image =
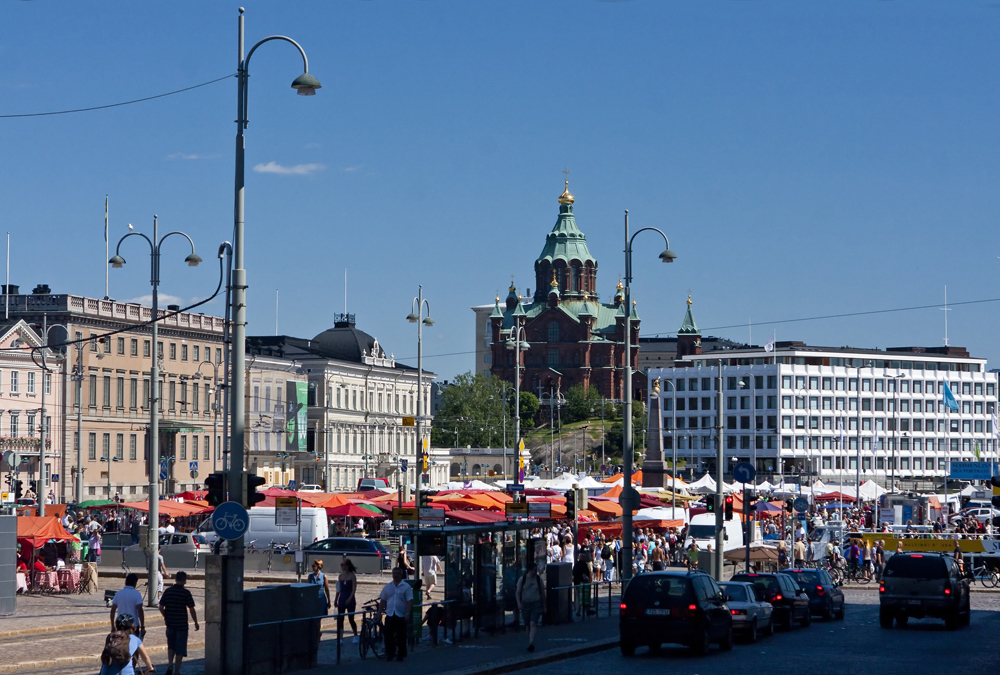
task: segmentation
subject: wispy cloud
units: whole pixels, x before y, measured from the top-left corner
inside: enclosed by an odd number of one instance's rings
[[[260,173],[269,173],[285,175],[309,175],[326,168],[323,164],[315,163],[300,164],[287,166],[272,161],[265,164],[258,164],[253,167],[253,170]]]
[[[213,159],[217,157],[217,155],[193,154],[177,152],[177,153],[168,154],[167,159],[196,160]]]
[[[183,298],[162,293],[158,293],[158,303],[160,308],[164,308],[168,305],[174,304],[183,306],[187,304]],[[119,302],[130,303],[134,303],[146,306],[151,306],[152,302],[152,294],[140,296],[134,298],[122,300]]]
[[[361,169],[361,166],[348,166],[350,167],[346,167],[342,170],[346,173],[352,173],[357,171]]]

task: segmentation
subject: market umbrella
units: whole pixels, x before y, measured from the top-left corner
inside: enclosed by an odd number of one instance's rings
[[[87,509],[94,508],[98,508],[106,506],[116,506],[117,502],[110,500],[87,500],[76,505],[77,508]]]
[[[380,516],[385,515],[376,507],[369,507],[368,505],[348,504],[332,507],[326,509],[328,516],[354,517],[361,518]]]
[[[776,547],[766,545],[760,542],[752,542],[749,547],[751,562],[778,562],[778,551]],[[746,546],[724,552],[724,560],[741,562],[746,560]]]
[[[763,501],[759,501],[756,503],[755,510],[758,512],[777,513],[781,513],[783,509],[768,502]]]

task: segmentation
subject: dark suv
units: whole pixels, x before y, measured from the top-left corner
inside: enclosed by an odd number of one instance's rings
[[[822,569],[806,569],[797,568],[780,570],[780,573],[790,575],[800,587],[804,588],[809,598],[811,613],[822,617],[827,620],[834,618],[842,620],[845,614],[845,600],[843,592],[837,587],[829,573]]]
[[[800,622],[802,626],[809,626],[811,622],[811,614],[809,598],[803,587],[789,575],[777,573],[745,573],[734,575],[731,580],[753,583],[762,598],[774,607],[772,618],[776,625],[790,630],[796,621]]]
[[[679,643],[690,647],[698,653],[706,653],[713,642],[728,652],[733,646],[733,630],[731,613],[720,588],[713,578],[702,572],[659,571],[637,575],[630,580],[623,594],[620,609],[620,647],[622,655],[631,656],[639,645],[647,645],[653,651],[658,651],[662,643]]]
[[[969,581],[963,575],[959,566],[952,557],[941,553],[904,553],[895,554],[887,560],[879,590],[880,604],[879,622],[882,628],[891,628],[894,618],[899,627],[905,627],[910,617],[919,618],[930,617],[944,619],[947,629],[952,630],[969,623],[970,619]]]

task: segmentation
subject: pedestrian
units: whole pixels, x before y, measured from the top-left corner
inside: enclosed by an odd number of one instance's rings
[[[957,563],[960,570],[964,574],[965,567],[964,566],[964,554],[960,546],[960,542],[956,539],[953,554],[955,562]]]
[[[531,564],[523,575],[518,580],[515,590],[515,597],[518,609],[524,621],[528,634],[528,642],[527,651],[531,652],[535,650],[534,643],[538,627],[545,612],[546,597],[543,584],[536,565]]]
[[[420,561],[421,567],[421,575],[427,597],[430,598],[431,594],[437,583],[437,576],[441,563],[440,557],[432,555],[427,556],[423,556]]]
[[[175,583],[165,590],[159,601],[159,610],[165,621],[168,655],[168,664],[165,675],[180,674],[182,659],[187,656],[188,628],[188,612],[193,620],[196,632],[200,630],[193,598],[189,590],[185,588],[187,577],[186,572],[182,570],[175,573]]]
[[[698,569],[699,550],[696,543],[693,540],[692,542],[687,550],[687,568],[693,570]]]
[[[162,597],[164,590],[164,579],[169,576],[166,570],[163,557],[161,553],[162,549],[158,549],[157,558],[158,558],[157,577],[157,598]]]
[[[88,562],[100,563],[102,537],[100,531],[100,526],[92,529],[89,541],[89,545]]]
[[[660,571],[664,570],[666,566],[664,549],[662,545],[658,545],[650,552],[649,557],[650,563],[653,571]]]
[[[144,636],[145,626],[143,604],[144,598],[136,589],[139,576],[135,573],[129,573],[125,580],[125,586],[114,595],[110,613],[110,620],[113,631],[115,628],[116,614],[133,616],[135,629],[139,634]]]
[[[344,618],[346,614],[352,628],[354,636],[353,641],[358,643],[358,629],[354,614],[356,610],[356,601],[355,596],[357,585],[356,568],[352,561],[345,556],[341,563],[341,572],[338,578],[335,599],[338,617],[338,636],[342,636]]]
[[[784,540],[778,542],[778,562],[779,568],[783,568],[787,567],[788,563],[788,557],[786,548],[786,544]]]
[[[404,568],[398,566],[392,569],[392,581],[384,586],[379,597],[380,611],[385,612],[384,631],[386,654],[386,661],[392,661],[395,657],[400,661],[404,661],[407,654],[406,637],[406,627],[411,617],[413,602],[413,592],[411,586],[403,581],[404,577]]]
[[[321,595],[325,598],[327,612],[332,605],[327,577],[322,571],[324,564],[322,560],[316,559],[311,563],[312,571],[308,577],[307,582],[311,584],[317,584],[321,586]]]
[[[404,578],[408,578],[410,574],[414,569],[409,559],[405,545],[401,544],[397,558],[397,568],[401,569]]]
[[[121,614],[115,620],[112,632],[106,638],[104,648],[101,655],[102,666],[99,675],[134,675],[133,658],[138,657],[146,665],[145,673],[156,672],[147,651],[142,647],[142,640],[136,633],[134,618],[128,614]]]
[[[602,547],[600,556],[602,560],[604,574],[602,579],[608,583],[612,580],[614,565],[613,561],[614,553],[611,546],[606,541]]]
[[[806,555],[806,547],[803,538],[798,538],[794,546],[794,564],[797,568],[803,566]]]

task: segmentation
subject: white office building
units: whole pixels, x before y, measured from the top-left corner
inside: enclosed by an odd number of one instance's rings
[[[946,474],[949,461],[997,460],[994,412],[997,402],[997,372],[987,372],[985,359],[973,358],[961,347],[866,349],[812,347],[799,342],[779,342],[770,349],[748,348],[688,354],[671,367],[649,370],[650,393],[655,379],[659,378],[665,459],[671,460],[674,454],[690,466],[714,469],[718,435],[717,422],[721,381],[722,434],[728,474],[734,461],[752,461],[766,477],[808,476],[853,484],[860,467],[860,481],[873,479],[881,484],[942,479]],[[944,403],[946,383],[959,408],[953,412]]]

